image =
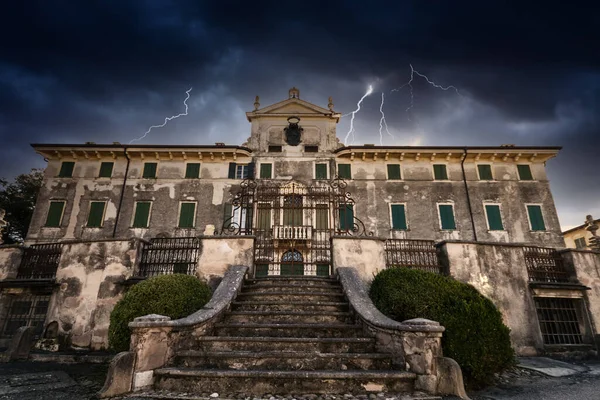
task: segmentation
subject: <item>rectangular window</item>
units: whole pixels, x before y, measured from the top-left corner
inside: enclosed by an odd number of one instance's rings
[[[541,207],[540,205],[527,205],[528,217],[529,217],[530,227],[532,231],[545,231],[546,229]]]
[[[108,178],[112,177],[112,173],[114,164],[113,162],[102,162],[100,166],[99,175],[99,177],[104,178]]]
[[[352,179],[351,168],[351,164],[338,164],[338,176],[343,179]]]
[[[407,225],[405,209],[405,204],[392,204],[391,209],[392,229],[397,230],[407,230]]]
[[[579,249],[588,247],[587,246],[586,239],[583,237],[579,237],[581,238],[577,238],[574,240],[576,248]]]
[[[329,277],[330,275],[330,271],[329,264],[317,264],[316,273],[317,276]]]
[[[63,215],[65,205],[65,201],[51,201],[49,207],[48,213],[45,225],[47,227],[60,227]]]
[[[317,204],[316,207],[316,225],[315,225],[317,230],[325,230],[329,229],[328,223],[329,221],[329,208],[327,204]]]
[[[72,177],[74,168],[74,162],[62,162],[61,166],[58,177]]]
[[[354,212],[352,204],[344,204],[339,206],[339,230],[349,230],[353,229],[354,225]]]
[[[249,171],[248,165],[236,165],[236,168],[235,179],[247,179],[248,177],[248,169]]]
[[[491,165],[487,164],[479,164],[481,165],[477,165],[477,167],[479,175],[479,179],[482,180],[493,180],[492,171]]]
[[[434,179],[437,180],[448,180],[447,169],[446,165],[444,164],[435,164],[433,165],[434,175]]]
[[[501,214],[500,207],[499,205],[485,204],[485,211],[487,218],[488,226],[489,230],[504,230]]]
[[[264,277],[268,276],[268,264],[257,264],[255,265],[256,271],[255,276],[258,277]]]
[[[190,163],[186,164],[186,169],[185,178],[188,179],[196,179],[200,177],[200,163]]]
[[[308,145],[306,146],[305,147],[305,152],[318,152],[319,148],[318,146],[314,145]]]
[[[315,179],[327,179],[327,164],[321,163],[319,164],[315,164]]]
[[[95,201],[91,201],[90,206],[89,214],[88,216],[87,227],[102,227],[104,218],[105,207],[106,203],[102,201],[103,202]]]
[[[522,165],[517,165],[518,173],[520,181],[521,180],[533,180],[533,178],[531,170],[530,165],[524,164]]]
[[[389,164],[387,165],[387,169],[388,179],[391,180],[400,180],[401,178],[401,173],[400,164]]]
[[[134,228],[147,228],[149,225],[149,219],[151,204],[151,202],[136,202],[136,205],[134,214],[134,218],[132,226]]]
[[[259,203],[257,210],[257,229],[262,231],[266,231],[271,229],[271,211],[272,209],[270,204],[266,203]]]
[[[453,205],[445,204],[441,204],[437,206],[439,207],[440,225],[442,230],[456,230],[455,218],[454,217]]]
[[[272,177],[272,164],[268,163],[270,164],[261,164],[260,167],[260,178],[265,179],[271,179]]]
[[[193,228],[195,224],[195,217],[196,203],[188,202],[182,202],[180,208],[180,212],[178,228]]]
[[[157,164],[158,163],[144,163],[143,173],[142,177],[144,178],[153,179],[151,178],[156,178]]]
[[[282,146],[279,146],[273,145],[268,147],[268,152],[282,152]]]

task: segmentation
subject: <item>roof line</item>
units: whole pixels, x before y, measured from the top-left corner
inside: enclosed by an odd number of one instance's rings
[[[150,145],[146,144],[142,145],[113,144],[56,144],[36,143],[32,143],[30,147],[37,148],[67,147],[92,148],[125,148],[129,149],[140,148],[180,148],[185,149],[189,148],[196,149],[200,148],[201,149],[215,148],[222,149],[238,149],[252,152],[251,148],[235,145],[226,145],[222,146],[212,145]]]
[[[563,146],[516,146],[512,147],[492,146],[345,146],[335,150],[334,154],[345,150],[362,149],[374,149],[383,150],[387,149],[424,150],[444,149],[461,150],[482,150],[489,149],[510,151],[515,150],[561,150]]]
[[[571,232],[582,228],[588,224],[586,223],[580,225],[570,229],[562,232],[563,235]],[[596,219],[595,221],[594,219],[594,223],[600,223],[600,219]]]

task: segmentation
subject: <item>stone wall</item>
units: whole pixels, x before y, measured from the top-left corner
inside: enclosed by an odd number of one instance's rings
[[[333,267],[334,271],[340,267],[350,267],[355,269],[363,281],[370,282],[373,278],[380,270],[385,269],[385,263],[384,240],[379,238],[372,238],[364,237],[360,238],[349,236],[339,236],[332,239],[332,249]]]
[[[16,277],[19,265],[21,261],[23,250],[22,246],[16,245],[0,245],[0,280],[8,279],[12,279]]]
[[[254,237],[250,236],[232,236],[228,237],[210,236],[202,237],[202,246],[197,269],[197,274],[199,278],[205,280],[211,287],[214,290],[229,267],[236,265],[241,265],[249,267],[252,272],[253,269],[254,247]]]

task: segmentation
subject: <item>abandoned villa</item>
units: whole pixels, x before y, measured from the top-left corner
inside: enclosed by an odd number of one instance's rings
[[[346,145],[339,140],[335,128],[341,117],[330,98],[326,108],[307,102],[294,87],[284,101],[262,107],[257,96],[253,110],[246,113],[251,132],[242,145],[215,145],[32,144],[33,149],[48,161],[25,246],[0,245],[0,332],[4,346],[21,326],[35,326],[35,336],[55,340],[56,348],[106,350],[110,312],[130,286],[155,275],[178,273],[197,275],[218,291],[227,283],[231,294],[211,301],[223,310],[219,319],[200,328],[193,318],[173,321],[159,315],[134,321],[131,352],[136,353],[134,388],[160,382],[168,389],[170,380],[189,378],[183,367],[173,368],[173,354],[220,337],[235,342],[259,330],[268,338],[271,327],[268,318],[252,320],[221,319],[247,297],[263,295],[253,301],[255,308],[237,308],[265,312],[259,305],[268,301],[267,278],[278,278],[279,292],[304,279],[306,293],[325,296],[314,306],[290,297],[311,314],[336,311],[330,296],[349,302],[354,322],[376,335],[391,328],[363,309],[360,285],[367,284],[378,270],[394,267],[418,268],[446,275],[470,284],[496,304],[511,332],[511,340],[517,355],[532,355],[572,349],[596,350],[600,325],[600,251],[566,248],[546,172],[546,164],[559,154],[560,147],[516,146],[468,147]],[[435,392],[435,369],[430,358],[415,361],[410,350],[410,334],[431,342],[432,356],[438,355],[443,327],[431,320],[396,322],[404,343],[403,358],[407,367],[399,381]],[[272,337],[262,345],[277,351],[286,347]],[[374,370],[379,359],[370,359],[363,370]],[[198,371],[195,380],[209,379]],[[295,336],[278,333],[273,337]]]

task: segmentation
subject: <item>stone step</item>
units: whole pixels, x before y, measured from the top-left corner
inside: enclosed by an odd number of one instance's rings
[[[244,284],[242,289],[249,289],[268,288],[272,287],[291,288],[307,288],[310,290],[318,290],[343,289],[340,283],[334,280],[333,283],[321,282],[307,282],[301,281],[299,282],[289,283],[277,281],[265,281],[263,282],[259,282]]]
[[[241,302],[232,302],[232,311],[302,311],[345,312],[349,310],[349,304],[346,302],[325,302],[321,301],[317,302],[294,302],[292,303],[288,301],[257,301],[253,302],[249,301]]]
[[[224,322],[229,323],[243,323],[247,322],[256,323],[344,323],[351,323],[353,319],[351,312],[304,311],[230,311],[225,314]]]
[[[308,276],[304,277],[272,276],[274,277],[256,278],[250,278],[244,281],[244,286],[249,286],[257,284],[280,284],[289,286],[294,285],[334,286],[339,286],[340,282],[336,279],[321,277]]]
[[[241,293],[254,293],[258,294],[265,293],[281,293],[292,294],[299,293],[322,294],[343,294],[343,289],[337,286],[321,287],[298,285],[285,285],[273,284],[271,285],[258,285],[242,286]]]
[[[206,336],[197,337],[197,349],[205,351],[300,351],[330,353],[367,353],[376,351],[376,343],[374,338],[316,338],[280,337],[276,338],[272,337],[248,337],[234,336],[228,337]]]
[[[212,352],[206,352],[194,350],[181,351],[176,354],[176,364],[181,367],[188,368],[202,368],[248,370],[292,370],[296,371],[303,370],[384,370],[392,369],[392,358],[389,354],[381,353],[334,353],[269,351],[261,352],[234,351]]]
[[[250,337],[254,336],[273,337],[338,337],[367,337],[360,325],[325,323],[319,324],[315,323],[309,324],[295,324],[291,323],[287,324],[276,324],[240,323],[217,323],[215,326],[215,336],[241,336]]]
[[[221,393],[244,393],[250,395],[302,393],[350,393],[357,394],[375,392],[412,393],[416,374],[404,371],[333,371],[329,370],[315,371],[280,371],[258,370],[217,370],[176,368],[172,367],[154,370],[155,384],[155,389],[194,393],[212,392]]]
[[[244,301],[249,301],[254,302],[258,301],[269,302],[273,301],[277,302],[286,301],[290,303],[301,302],[340,302],[345,300],[344,294],[342,293],[319,294],[303,292],[293,293],[280,291],[280,292],[263,293],[247,292],[238,293],[236,300],[239,302]]]

